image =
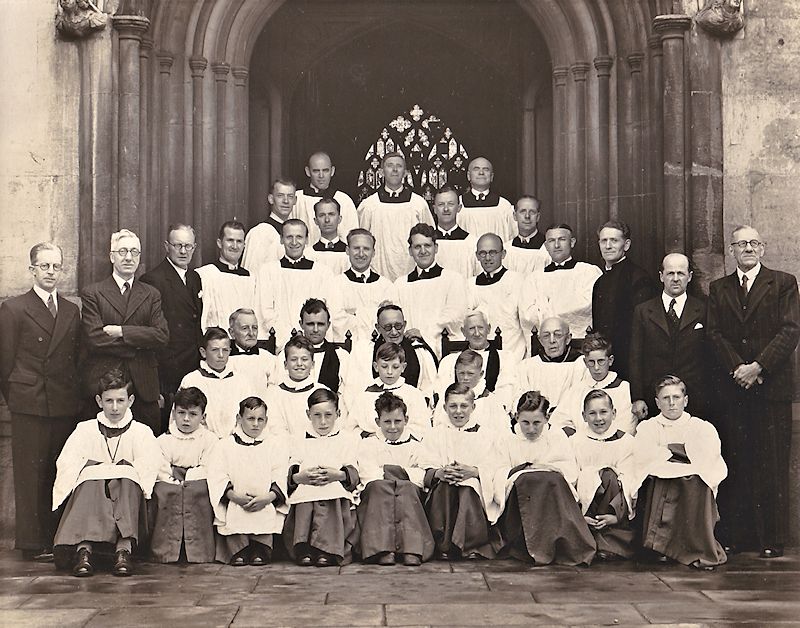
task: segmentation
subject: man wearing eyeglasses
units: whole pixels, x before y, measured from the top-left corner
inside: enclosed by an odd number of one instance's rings
[[[729,251],[737,264],[734,272],[711,283],[708,310],[708,333],[722,372],[719,389],[725,412],[720,412],[723,455],[729,467],[728,479],[721,484],[718,500],[721,518],[719,537],[728,550],[760,550],[762,559],[782,556],[788,535],[789,461],[792,421],[791,405],[794,380],[792,356],[800,338],[800,302],[796,278],[790,274],[770,269],[760,263],[766,247],[757,230],[742,225],[733,231]]]
[[[82,371],[84,378],[84,393],[87,398],[87,413],[97,408],[94,400],[96,384],[102,375],[114,368],[126,369],[134,385],[134,402],[131,409],[135,419],[151,427],[156,434],[161,433],[158,401],[160,393],[158,367],[156,351],[168,343],[169,329],[161,308],[161,296],[158,289],[135,278],[135,274],[140,264],[141,244],[137,235],[126,228],[112,234],[109,254],[113,269],[111,276],[87,287],[82,291],[83,329],[87,347],[86,362]]]
[[[157,350],[161,401],[161,430],[167,430],[171,409],[172,399],[184,376],[199,368],[199,346],[202,334],[200,325],[202,313],[201,279],[195,270],[188,268],[197,245],[193,227],[182,224],[171,225],[164,246],[166,256],[159,265],[141,276],[141,281],[155,287],[161,295],[161,307],[169,328],[169,342]]]
[[[80,315],[77,306],[58,293],[56,288],[63,274],[63,258],[60,246],[43,241],[30,250],[30,270],[33,281],[32,289],[22,295],[8,299],[0,305],[0,389],[11,413],[12,429],[12,444],[16,513],[16,548],[22,550],[25,557],[40,560],[52,560],[52,545],[57,519],[51,511],[52,488],[55,477],[55,460],[77,422],[80,400],[77,361],[80,330]]]

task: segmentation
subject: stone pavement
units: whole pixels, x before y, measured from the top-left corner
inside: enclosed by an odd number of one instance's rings
[[[738,555],[712,573],[700,572],[678,565],[641,565],[634,563],[600,563],[589,568],[531,567],[511,560],[458,563],[431,562],[418,568],[354,565],[330,569],[300,568],[285,562],[262,568],[236,568],[215,564],[186,566],[137,564],[137,575],[123,580],[102,572],[84,580],[54,572],[53,566],[24,562],[18,552],[0,552],[0,627],[57,626],[61,628],[76,626],[171,626],[379,626],[596,625],[708,624],[800,625],[800,552],[794,551],[782,559],[759,560],[752,554]]]

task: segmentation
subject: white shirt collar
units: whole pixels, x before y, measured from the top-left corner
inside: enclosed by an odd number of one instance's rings
[[[351,265],[349,270],[359,278],[365,277],[368,278],[371,276],[371,268],[369,268],[363,272],[355,270]]]
[[[538,228],[526,237],[519,234],[518,238],[519,237],[521,242],[526,244],[533,238],[538,234]]]
[[[44,290],[35,284],[32,286],[34,291],[46,306],[51,295],[52,295],[57,309],[57,292],[55,288],[52,293]]]
[[[418,277],[421,276],[421,272],[431,271],[434,267],[436,264],[435,260],[434,263],[429,266],[428,268],[424,269],[421,268],[417,265],[415,265],[415,269]]]
[[[570,256],[561,262],[553,262],[553,264],[557,267],[563,266],[569,262],[573,259],[572,256]]]
[[[226,267],[230,270],[238,270],[238,265],[234,264],[233,265],[228,262],[220,256],[218,260],[220,264]]]
[[[443,235],[450,235],[456,230],[459,228],[458,223],[454,224],[452,228],[448,230],[444,230],[443,228],[439,227],[438,228],[439,233]]]
[[[126,281],[131,288],[134,281],[133,277],[129,279],[125,279],[120,276],[115,272],[112,272],[112,277],[118,286],[121,294],[123,290],[123,285]]]
[[[665,311],[669,311],[669,306],[673,298],[674,298],[676,302],[674,309],[679,319],[685,306],[687,298],[687,294],[685,292],[679,296],[673,297],[662,291],[661,296]]]
[[[618,264],[626,259],[626,255],[623,255],[620,259],[611,264],[611,267],[607,264],[605,264],[605,270],[609,270],[614,267],[613,266]]]
[[[397,190],[391,190],[388,186],[384,186],[384,190],[391,196],[395,194],[402,194],[404,187],[402,184]]]
[[[760,261],[751,269],[746,272],[742,271],[738,266],[736,270],[739,283],[740,285],[742,282],[742,277],[747,274],[748,280],[748,290],[752,285],[755,280],[761,269]]]
[[[471,193],[476,197],[474,198],[479,198],[479,195],[484,195],[488,196],[490,193],[490,189],[481,192],[473,188],[470,188]]]
[[[326,239],[322,236],[320,236],[320,242],[325,245],[330,244],[334,244],[334,245],[340,242],[340,237],[337,235],[335,239],[331,240]]]
[[[177,266],[167,257],[165,258],[178,274],[184,284],[186,283],[186,277],[187,269],[183,269]]]

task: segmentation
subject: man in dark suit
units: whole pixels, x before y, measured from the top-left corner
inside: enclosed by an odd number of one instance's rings
[[[654,416],[659,412],[653,401],[655,396],[654,384],[667,375],[675,375],[685,383],[689,394],[688,412],[693,415],[708,420],[713,409],[711,403],[708,353],[709,348],[706,342],[706,304],[703,300],[687,294],[687,287],[692,278],[689,260],[684,254],[672,253],[663,258],[659,274],[663,287],[662,294],[635,307],[633,318],[629,366],[632,399],[636,409],[643,412],[645,403],[649,408],[649,415]]]
[[[97,382],[104,373],[115,368],[126,369],[133,383],[135,399],[132,409],[135,419],[151,427],[156,434],[160,433],[160,418],[158,402],[160,394],[156,350],[168,343],[169,330],[161,308],[161,298],[157,289],[133,278],[140,262],[141,245],[137,235],[125,228],[112,235],[110,257],[113,268],[112,276],[85,288],[82,294],[83,312],[83,327],[87,351],[86,363],[83,370],[85,395],[88,401],[87,408],[97,405],[94,400]]]
[[[188,268],[196,248],[195,232],[190,225],[177,224],[170,227],[164,246],[167,255],[160,264],[142,276],[141,281],[155,287],[161,295],[161,307],[169,329],[169,343],[157,349],[159,378],[162,401],[161,420],[162,432],[167,429],[173,397],[185,375],[199,367],[198,349],[202,334],[200,323],[202,313],[201,280],[196,271]]]
[[[625,222],[607,221],[597,231],[600,251],[605,263],[602,276],[594,283],[592,297],[592,328],[595,333],[600,333],[611,340],[615,353],[614,368],[622,378],[630,380],[631,374],[628,364],[632,323],[634,308],[639,304],[650,299],[656,295],[656,285],[645,271],[626,256],[631,244],[630,228]]]
[[[789,462],[792,417],[791,406],[794,380],[791,356],[800,338],[800,302],[796,278],[789,274],[767,268],[760,263],[766,248],[758,232],[748,225],[734,229],[729,250],[736,262],[736,271],[711,283],[708,312],[708,332],[718,361],[724,374],[719,390],[724,409],[722,426],[723,454],[729,468],[729,477],[720,487],[721,540],[732,549],[760,549],[762,558],[781,557],[788,536]]]
[[[52,559],[52,545],[57,519],[51,510],[56,458],[77,422],[80,403],[77,363],[80,328],[80,314],[77,306],[57,293],[56,287],[62,275],[63,261],[61,248],[51,243],[39,243],[32,248],[30,254],[30,271],[33,277],[33,288],[25,294],[6,300],[0,307],[0,389],[11,413],[12,425],[12,446],[16,515],[16,547],[29,557],[39,560]]]

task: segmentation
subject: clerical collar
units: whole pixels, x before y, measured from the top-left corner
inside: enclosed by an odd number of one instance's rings
[[[743,271],[737,266],[736,270],[739,284],[743,283],[742,282],[742,278],[745,274],[748,278],[748,289],[752,287],[753,283],[755,280],[761,269],[760,261],[751,269],[746,272]]]
[[[198,369],[201,375],[207,378],[218,379],[225,379],[233,376],[234,374],[230,364],[226,364],[225,368],[220,373],[209,366],[205,360],[201,360]]]
[[[305,195],[309,196],[334,198],[337,190],[336,190],[331,183],[328,188],[324,190],[321,190],[311,183],[307,187],[302,190]]]
[[[174,264],[170,258],[167,257],[165,258],[177,273],[184,284],[186,284],[186,277],[187,269],[183,269]]]
[[[665,311],[669,310],[671,301],[674,299],[675,303],[674,309],[679,318],[680,318],[687,299],[687,293],[685,292],[680,295],[674,297],[662,291],[661,298]]]
[[[117,284],[121,294],[123,290],[123,284],[127,282],[129,286],[128,289],[132,288],[134,281],[134,277],[127,279],[123,278],[115,272],[112,272],[112,277],[116,284]]]
[[[372,384],[366,388],[366,392],[380,392],[397,390],[406,384],[405,378],[401,377],[393,384],[386,384],[379,378],[375,378]]]
[[[402,184],[398,189],[394,190],[391,190],[388,186],[384,186],[384,190],[390,197],[394,197],[396,194],[398,197],[403,193],[404,189],[404,187]]]
[[[103,411],[97,412],[96,418],[99,424],[111,430],[125,430],[129,424],[133,421],[133,416],[129,407],[122,419],[118,423],[113,423],[108,420]]]
[[[490,189],[487,188],[485,191],[478,191],[474,188],[470,188],[470,191],[473,196],[477,199],[479,199],[482,194],[487,199],[490,193]]]
[[[610,271],[613,267],[624,261],[626,258],[625,254],[620,259],[616,261],[610,266],[606,263],[604,267],[604,269],[606,272]]]
[[[48,292],[39,287],[38,285],[34,284],[32,287],[36,295],[43,301],[46,306],[51,296],[57,304],[57,292],[55,288],[52,292]]]

